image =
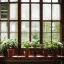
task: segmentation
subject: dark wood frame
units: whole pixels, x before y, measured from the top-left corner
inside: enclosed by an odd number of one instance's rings
[[[42,4],[51,4],[51,10],[52,10],[52,4],[60,4],[61,6],[61,20],[59,20],[61,23],[61,31],[60,35],[61,33],[60,37],[61,35],[60,39],[62,39],[59,41],[64,41],[64,34],[63,36],[64,30],[64,21],[63,23],[64,19],[64,0],[61,0],[61,3],[60,0],[58,0],[58,3],[54,3],[50,2],[51,3],[47,2],[49,3],[42,2],[42,0],[39,1],[41,2],[34,2],[36,3],[32,2],[31,3],[31,0],[28,2],[21,2],[21,0],[18,0],[18,2],[8,2],[10,1],[8,0],[9,1],[5,3],[11,4],[9,3],[18,3],[18,20],[9,20],[9,11],[8,12],[8,20],[0,20],[0,22],[3,21],[8,21],[8,27],[9,25],[8,30],[8,38],[10,38],[10,31],[9,33],[10,29],[10,21],[18,21],[18,51],[20,51],[21,47],[21,22],[25,20],[22,20],[21,17],[21,4],[26,3],[30,5],[30,9],[29,7],[30,12],[28,13],[30,13],[29,18],[29,22],[30,20],[29,24],[30,28],[29,29],[29,35],[30,33],[29,37],[29,41],[31,41],[31,21],[40,21],[40,27],[41,31],[40,29],[40,43],[44,42],[43,41],[43,28],[42,30],[41,27],[44,27],[42,26],[43,22],[43,17],[42,12],[43,14]],[[31,20],[31,5],[32,3],[35,4],[40,4],[40,20]],[[52,28],[51,30],[51,43],[52,41]],[[53,20],[52,22],[52,13],[51,16],[51,21],[50,19],[51,23],[52,25]],[[0,4],[4,3],[6,2],[2,2],[2,3],[0,1]],[[20,54],[20,52],[17,53]],[[9,8],[7,9],[9,10]],[[25,21],[27,21],[26,19]],[[54,21],[55,21],[55,20],[54,19]],[[52,27],[53,26],[51,26],[51,27]],[[51,12],[52,12],[52,11],[51,11]]]

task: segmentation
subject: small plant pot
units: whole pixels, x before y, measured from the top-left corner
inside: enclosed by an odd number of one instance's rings
[[[37,50],[33,50],[33,55],[36,56],[37,54]]]
[[[43,56],[48,56],[48,49],[43,49],[42,54],[43,52]]]
[[[3,56],[7,56],[8,55],[7,50],[8,49],[4,50],[6,49],[2,50],[2,52]]]
[[[56,57],[54,56],[57,56],[58,50],[57,49],[53,49],[51,50],[52,56]]]
[[[8,57],[10,57],[14,56],[15,49],[7,49],[8,55]]]
[[[30,51],[27,49],[23,51],[25,57],[28,57],[30,55]]]

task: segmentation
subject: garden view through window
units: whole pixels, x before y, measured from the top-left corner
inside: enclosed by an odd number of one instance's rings
[[[17,4],[19,4],[18,0],[0,0],[0,40],[4,40],[5,37],[6,41],[8,39],[14,38],[19,39],[19,37],[17,36],[21,35],[20,41],[22,41],[19,43],[22,43],[28,41],[38,41],[38,39],[40,43],[49,42],[58,41],[56,42],[60,41],[60,22],[61,18],[60,15],[61,17],[60,10],[61,12],[60,7],[60,3],[62,3],[58,0],[22,0],[20,1],[20,5]],[[18,30],[20,29],[21,30],[21,34],[20,34]],[[20,15],[18,13],[19,11],[21,15],[19,16],[21,17],[17,17]],[[22,9],[17,9],[20,7]],[[22,24],[20,25],[20,27],[18,23]],[[18,20],[21,19],[20,21]]]

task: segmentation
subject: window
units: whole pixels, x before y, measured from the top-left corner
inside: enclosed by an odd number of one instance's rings
[[[3,40],[5,36],[7,38],[5,39],[14,38],[18,39],[18,42],[21,43],[28,41],[36,41],[40,40],[40,43],[42,43],[46,41],[51,42],[56,41],[60,41],[60,23],[61,19],[60,14],[61,16],[60,11],[60,4],[59,0],[0,0],[0,39]]]

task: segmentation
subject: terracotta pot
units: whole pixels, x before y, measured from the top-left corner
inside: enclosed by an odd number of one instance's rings
[[[10,57],[14,56],[15,49],[7,49],[8,55],[8,57]]]
[[[28,50],[27,50],[23,51],[23,52],[26,58],[27,57],[30,55],[30,51]]]
[[[58,49],[53,49],[51,50],[52,56],[57,56],[58,54]]]
[[[43,49],[43,53],[42,51],[43,55],[44,56],[48,56],[48,49]]]

